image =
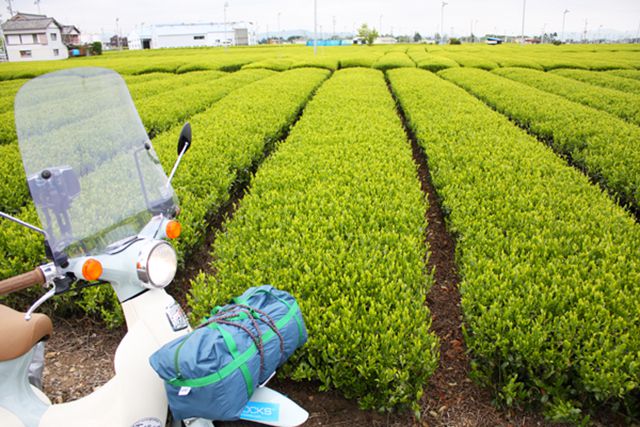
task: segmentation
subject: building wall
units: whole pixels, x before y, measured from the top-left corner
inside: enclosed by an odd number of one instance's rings
[[[62,41],[62,37],[60,29],[54,24],[51,24],[45,33],[41,29],[37,32],[27,32],[20,34],[11,33],[4,36],[7,43],[7,51],[9,62],[52,60],[64,59],[68,58],[68,50]],[[30,51],[30,56],[25,55]],[[37,36],[33,40],[33,34]],[[21,54],[24,50],[25,54]]]
[[[152,42],[152,48],[168,48],[191,47],[222,46],[225,39],[225,34],[222,30],[221,32],[212,32],[193,34],[170,35],[166,35],[155,33]],[[230,40],[230,44],[233,45],[233,30],[230,29],[227,33],[227,39]]]

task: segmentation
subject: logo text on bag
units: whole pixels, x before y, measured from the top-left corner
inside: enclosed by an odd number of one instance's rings
[[[278,421],[279,417],[279,405],[277,404],[258,402],[249,402],[245,407],[241,415],[241,419],[251,421]]]

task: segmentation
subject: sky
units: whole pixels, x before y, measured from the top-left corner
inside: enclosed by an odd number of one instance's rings
[[[518,35],[521,31],[524,1],[526,2],[525,17],[525,33],[531,35],[547,32],[561,32],[563,13],[567,9],[565,30],[567,34],[584,32],[586,19],[588,35],[593,36],[615,30],[634,36],[640,31],[640,0],[446,0],[448,4],[444,8],[444,33],[452,35],[468,35],[472,29],[475,35],[494,33]],[[142,24],[223,22],[225,0],[140,0],[112,0],[105,2],[70,0],[40,0],[40,12],[55,18],[62,23],[75,25],[84,33],[115,33],[116,26],[123,36]],[[411,34],[417,31],[424,35],[432,35],[441,30],[441,0],[396,0],[392,1],[370,0],[317,0],[318,24],[325,36],[329,36],[335,27],[335,32],[351,32],[365,22],[384,33]],[[256,23],[256,32],[261,33],[304,29],[313,31],[314,0],[285,1],[227,0],[227,21],[250,21]],[[14,11],[38,13],[38,9],[33,0],[12,0]],[[10,16],[5,7],[0,7],[3,22]],[[0,0],[6,6],[6,0]]]

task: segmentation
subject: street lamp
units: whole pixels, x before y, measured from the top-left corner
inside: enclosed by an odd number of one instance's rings
[[[444,9],[447,4],[448,6],[448,3],[443,0],[441,4],[441,42],[439,43],[444,44],[444,29],[443,25],[444,19],[443,21],[444,13]]]
[[[564,43],[565,39],[565,28],[566,14],[570,12],[568,9],[565,9],[563,13],[562,32],[561,37],[561,39]]]

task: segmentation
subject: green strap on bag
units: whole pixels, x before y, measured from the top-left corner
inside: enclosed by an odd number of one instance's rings
[[[179,351],[190,335],[181,342],[174,355],[175,369],[177,374],[176,378],[171,379],[166,382],[176,387],[204,387],[220,381],[229,376],[238,369],[242,369],[243,364],[245,367],[249,359],[255,355],[258,350],[253,342],[243,353],[236,355],[232,355],[234,360],[230,363],[218,371],[204,377],[189,379],[182,378],[179,368]],[[299,310],[297,302],[285,305],[289,307],[287,314],[275,323],[278,329],[284,328],[292,319]],[[263,336],[263,342],[267,343],[277,335],[271,330],[268,330]],[[223,339],[229,348],[229,346],[222,332]],[[301,326],[296,316],[299,330]],[[233,343],[237,353],[237,348],[234,341]]]
[[[230,333],[224,329],[218,324],[214,324],[213,327],[218,330],[221,334],[226,345],[234,361],[240,357],[235,341]],[[247,397],[250,397],[253,393],[253,381],[247,366],[246,362],[240,365],[240,369],[245,381],[246,389],[247,387]]]

